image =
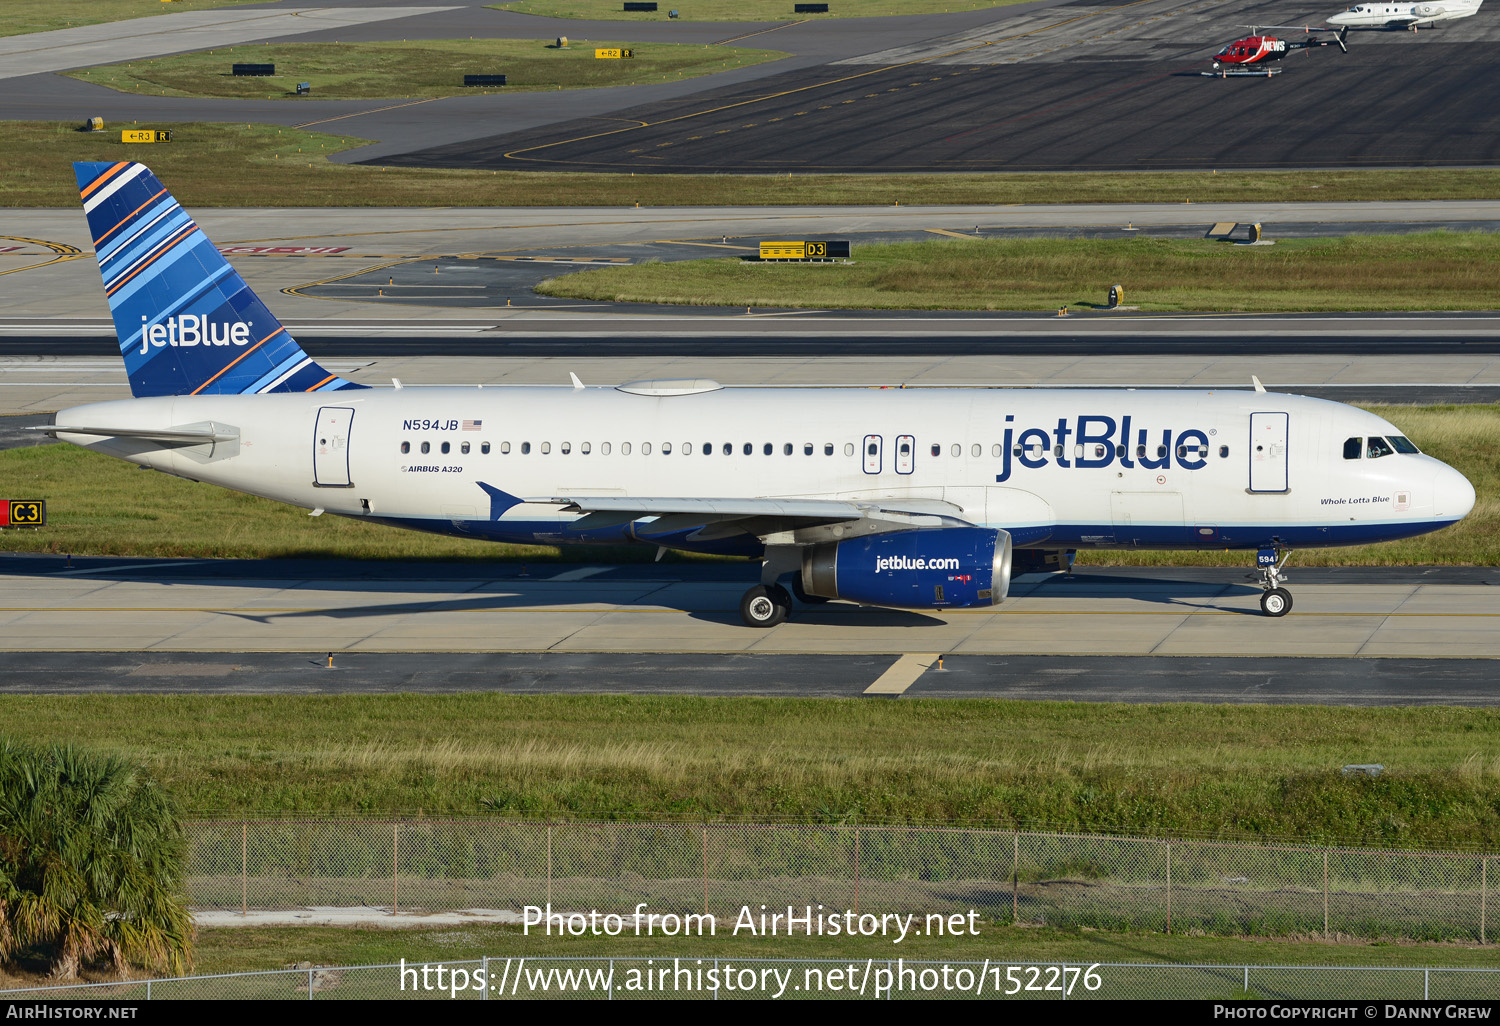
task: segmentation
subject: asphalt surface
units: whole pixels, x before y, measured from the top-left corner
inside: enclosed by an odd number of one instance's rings
[[[1122,332],[994,335],[956,334],[827,336],[813,333],[818,320],[811,316],[784,334],[767,335],[687,333],[665,337],[630,335],[609,336],[497,332],[449,337],[426,335],[371,336],[332,334],[306,338],[309,350],[320,358],[415,356],[562,356],[589,358],[700,356],[710,351],[714,357],[791,356],[807,357],[937,355],[1117,354],[1122,355],[1395,355],[1490,354],[1500,352],[1500,338],[1475,338],[1423,335],[1330,337],[1324,334],[1279,334],[1262,337],[1229,337],[1209,330],[1197,335]],[[58,335],[39,343],[34,339],[0,337],[0,357],[29,355],[118,357],[118,345],[112,335]],[[988,320],[998,332],[1006,326],[1003,314]],[[877,318],[882,312],[852,312]]]
[[[251,18],[292,4],[167,16],[129,26],[65,30],[9,56],[0,43],[0,75],[9,75],[0,113],[10,118],[67,121],[95,113],[109,120],[265,122],[320,126],[376,141],[338,159],[396,165],[500,168],[751,172],[1278,168],[1486,165],[1500,160],[1500,67],[1490,58],[1500,29],[1491,11],[1427,33],[1354,33],[1348,55],[1329,48],[1293,54],[1277,78],[1216,80],[1201,76],[1211,54],[1255,23],[1303,24],[1328,12],[1284,0],[1143,0],[1117,5],[1052,0],[966,14],[791,23],[588,22],[544,19],[488,10],[465,0],[428,13],[370,21],[400,11],[398,5],[362,4],[378,11],[265,20],[264,37],[300,41],[487,37],[615,39],[711,44],[741,42],[790,54],[779,61],[686,82],[561,92],[401,101],[238,101],[128,95],[57,76],[61,68],[258,40]]]
[[[864,693],[897,659],[890,655],[631,654],[549,653],[335,653],[331,669],[325,653],[21,653],[9,653],[0,672],[0,694],[288,694],[453,693],[695,695],[726,697],[884,698]],[[1417,705],[1500,706],[1500,691],[1493,687],[1494,659],[1347,659],[955,655],[921,674],[897,699],[1008,699],[1095,702],[1199,702],[1236,704]]]
[[[1202,57],[1063,63],[1024,63],[1007,66],[856,68],[834,64],[699,94],[688,110],[681,102],[643,104],[612,112],[611,119],[640,122],[635,127],[585,118],[554,126],[379,157],[389,166],[696,173],[1178,170],[1182,169],[1476,166],[1500,160],[1500,110],[1489,100],[1500,91],[1500,71],[1490,43],[1449,41],[1461,30],[1450,30],[1437,43],[1379,48],[1379,56],[1316,53],[1289,58],[1287,73],[1276,79],[1210,80],[1199,75]]]

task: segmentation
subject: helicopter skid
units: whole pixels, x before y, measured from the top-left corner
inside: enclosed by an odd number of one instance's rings
[[[1199,72],[1202,76],[1207,77],[1225,78],[1230,77],[1270,77],[1281,73],[1285,69],[1279,68],[1251,69],[1244,68],[1226,69]]]

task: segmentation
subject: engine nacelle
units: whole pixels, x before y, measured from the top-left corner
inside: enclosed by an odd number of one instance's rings
[[[868,536],[814,546],[804,553],[801,570],[802,589],[810,595],[889,607],[926,609],[988,606],[1000,603],[1007,596],[1011,571],[1012,545],[1008,532],[980,528],[956,527],[919,529]]]

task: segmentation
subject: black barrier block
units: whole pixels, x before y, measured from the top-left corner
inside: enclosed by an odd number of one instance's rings
[[[464,76],[464,86],[502,86],[507,84],[507,76],[503,74],[475,74]]]
[[[828,13],[829,9],[829,3],[794,3],[794,13]]]
[[[658,10],[658,4],[655,2],[625,2],[623,5],[623,11],[628,12],[654,12]]]
[[[825,243],[826,247],[826,256],[831,259],[849,259],[851,255],[851,243],[847,240],[830,240]]]
[[[232,75],[238,77],[266,77],[275,75],[275,63],[234,63],[232,67]]]

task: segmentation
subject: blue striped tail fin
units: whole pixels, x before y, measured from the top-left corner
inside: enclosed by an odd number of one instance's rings
[[[137,162],[78,162],[73,165],[133,395],[141,396],[327,391],[362,387],[327,371],[308,356],[148,168]]]

